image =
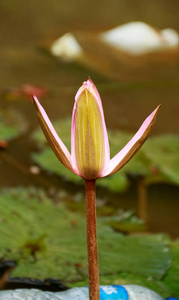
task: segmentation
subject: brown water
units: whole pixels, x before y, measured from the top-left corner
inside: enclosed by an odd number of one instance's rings
[[[80,0],[66,2],[57,0],[39,0],[26,2],[21,0],[15,0],[11,2],[0,0],[0,18],[1,22],[0,49],[1,56],[0,73],[0,91],[3,93],[11,88],[17,88],[26,83],[42,86],[47,89],[48,95],[41,100],[49,115],[52,119],[71,115],[75,93],[84,80],[89,76],[93,79],[100,92],[103,102],[107,126],[111,129],[123,129],[136,130],[148,114],[161,102],[162,107],[152,134],[167,133],[178,133],[179,123],[178,115],[179,111],[179,68],[177,61],[160,65],[161,70],[153,70],[153,66],[149,66],[146,78],[139,74],[138,78],[131,78],[130,72],[125,74],[125,81],[122,75],[123,70],[119,68],[120,79],[116,76],[111,76],[112,71],[116,72],[115,61],[110,61],[110,77],[106,72],[102,62],[97,72],[89,66],[80,65],[76,63],[66,64],[53,58],[43,51],[43,47],[51,44],[54,39],[69,31],[74,31],[90,49],[88,37],[101,31],[127,22],[140,20],[162,29],[168,27],[179,30],[178,7],[178,0],[165,0],[151,1],[146,4],[142,1],[131,1],[114,0],[97,2],[93,0],[84,5],[84,1]],[[35,185],[44,187],[48,189],[52,187],[68,188],[68,184],[43,172],[38,176],[33,175],[28,171],[31,165],[30,152],[35,148],[30,139],[31,130],[38,126],[32,103],[24,97],[18,98],[11,95],[5,98],[1,96],[0,105],[10,107],[19,111],[25,116],[29,125],[29,130],[27,134],[11,142],[8,149],[0,154],[1,163],[0,186]],[[179,206],[179,188],[174,186],[159,185],[148,188],[148,219],[149,229],[154,232],[162,231],[170,234],[175,238],[179,236],[179,220],[178,216]],[[99,198],[104,196],[112,201],[114,205],[126,209],[137,208],[137,201],[136,182],[133,182],[128,193],[121,195],[112,194],[99,188],[97,192]],[[69,184],[73,191],[77,192],[82,187]]]

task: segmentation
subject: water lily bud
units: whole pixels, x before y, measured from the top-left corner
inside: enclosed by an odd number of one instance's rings
[[[148,137],[149,136],[155,122],[160,105],[147,117],[139,129],[133,137],[120,152],[119,152],[110,160],[110,154],[108,137],[100,95],[97,90],[91,79],[88,79],[79,89],[76,95],[72,118],[71,143],[71,155],[58,135],[46,113],[36,97],[34,96],[34,102],[41,127],[52,149],[61,163],[68,169],[74,173],[82,177],[86,180],[94,180],[98,178],[107,176],[112,174],[124,167],[126,163],[130,160],[141,147]]]
[[[89,180],[94,179],[100,177],[107,164],[109,160],[109,147],[107,133],[101,101],[99,94],[97,90],[92,81],[88,79],[77,92],[73,111],[72,124],[72,160],[74,164],[73,168],[74,167],[79,175]]]

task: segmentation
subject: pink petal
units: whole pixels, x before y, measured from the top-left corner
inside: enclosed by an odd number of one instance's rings
[[[160,107],[160,104],[145,120],[137,132],[133,137],[120,152],[113,157],[110,161],[108,168],[104,171],[103,176],[107,176],[112,174],[116,172],[122,168],[134,155],[141,147],[150,134],[150,133],[155,122],[156,116],[158,111]]]
[[[47,115],[45,111],[41,105],[38,100],[34,95],[33,97],[35,106],[37,111],[39,122],[49,144],[59,160],[64,166],[70,170],[75,173],[71,164],[71,156],[68,150],[64,144],[59,137],[54,128]]]

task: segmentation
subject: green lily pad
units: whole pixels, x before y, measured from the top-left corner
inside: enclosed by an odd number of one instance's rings
[[[148,144],[144,149],[145,154],[147,158],[148,159],[155,165],[158,171],[158,173],[162,175],[164,181],[175,184],[179,185],[179,135],[169,134],[171,135],[163,135],[155,137],[152,138]]]
[[[179,240],[178,240],[172,243],[172,252],[173,262],[164,279],[164,284],[171,290],[173,295],[175,295],[179,296]]]
[[[105,240],[101,232],[102,241],[100,238],[100,232],[98,233],[99,241],[98,240],[99,248],[99,256],[101,259],[101,265],[100,269],[102,274],[107,274],[110,269],[115,273],[120,272],[129,272],[133,274],[141,275],[147,277],[152,277],[156,279],[162,278],[164,274],[162,270],[167,270],[171,261],[165,258],[170,256],[169,252],[167,253],[167,246],[161,236],[127,236],[121,235],[112,231],[108,230],[108,235],[106,230],[104,233],[107,240]],[[160,253],[160,259],[158,249],[163,250]],[[102,250],[100,252],[100,244]],[[153,263],[151,264],[151,259]],[[109,249],[113,249],[112,251]]]
[[[163,135],[151,137],[143,146],[140,150],[130,162],[124,167],[122,171],[128,173],[132,174],[133,173],[145,177],[146,184],[161,182],[171,183],[174,184],[179,185],[179,135],[167,134],[168,135]]]
[[[108,218],[107,222],[115,231],[120,232],[126,233],[139,232],[143,232],[147,229],[144,221],[138,218],[134,215],[134,211],[130,210],[132,211],[123,212],[125,211],[120,211],[119,216],[113,216]]]
[[[21,188],[17,189],[1,190],[0,195],[0,258],[4,260],[13,260],[17,262],[17,266],[13,271],[12,276],[25,277],[29,277],[41,279],[52,277],[57,277],[61,279],[66,283],[78,282],[86,280],[87,274],[86,224],[85,216],[81,214],[73,213],[67,210],[62,203],[55,204],[50,200],[42,190],[38,190],[31,188],[26,189]],[[98,236],[99,258],[100,272],[102,276],[117,274],[123,272],[147,277],[151,277],[155,280],[160,280],[166,275],[171,262],[171,254],[168,245],[168,240],[161,235],[141,236],[127,236],[114,232],[111,228],[107,226],[104,218],[98,218]]]
[[[129,185],[129,182],[128,178],[124,172],[120,172],[120,171],[110,176],[102,178],[98,180],[97,181],[97,185],[98,185],[102,187],[108,188],[111,192],[125,192],[127,189]]]
[[[50,146],[47,145],[46,149],[43,151],[39,153],[32,153],[32,159],[44,169],[60,176],[64,177],[65,179],[75,183],[82,183],[83,181],[83,179],[79,176],[70,171],[66,168],[60,163],[50,147]]]
[[[0,129],[1,127],[0,134],[0,141],[3,140],[10,140],[17,137],[18,135],[23,133],[26,130],[27,126],[27,125],[24,119],[20,114],[14,111],[10,110],[1,110],[0,113]]]

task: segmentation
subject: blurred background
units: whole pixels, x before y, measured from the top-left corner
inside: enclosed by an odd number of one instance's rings
[[[134,214],[144,220],[148,232],[156,233],[160,232],[168,234],[172,238],[176,240],[179,236],[179,131],[179,64],[178,47],[155,49],[144,54],[134,55],[105,43],[101,39],[101,34],[115,27],[132,22],[140,21],[150,25],[161,41],[160,30],[170,28],[179,33],[179,5],[177,0],[126,1],[122,0],[85,1],[39,0],[24,1],[20,0],[8,1],[0,0],[0,124],[1,128],[0,137],[0,188],[33,186],[45,189],[52,199],[70,199],[70,203],[79,202],[84,198],[84,186],[82,182],[65,172],[45,142],[40,130],[30,94],[36,94],[51,119],[57,127],[60,136],[70,148],[70,121],[74,100],[75,93],[89,75],[98,89],[102,99],[107,127],[109,131],[112,155],[117,153],[133,133],[137,130],[144,120],[158,105],[162,104],[157,120],[150,138],[139,155],[131,161],[121,173],[108,179],[100,179],[97,187],[98,207],[102,207],[98,214],[107,216],[114,215],[116,210],[131,211],[126,218]],[[81,50],[80,54],[68,57],[65,47],[61,54],[53,55],[51,48],[55,40],[70,32]],[[125,227],[122,231],[129,232]]]

